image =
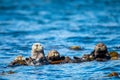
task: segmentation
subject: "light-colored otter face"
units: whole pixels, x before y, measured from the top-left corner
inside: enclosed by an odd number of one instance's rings
[[[32,46],[32,50],[31,57],[34,59],[40,58],[39,59],[43,57],[44,57],[44,53],[43,46],[39,43],[34,43]]]
[[[60,56],[59,52],[55,50],[52,50],[48,53],[47,58],[54,57],[60,57]]]
[[[43,50],[43,46],[39,43],[34,43],[32,46],[32,51],[37,52],[42,51]]]

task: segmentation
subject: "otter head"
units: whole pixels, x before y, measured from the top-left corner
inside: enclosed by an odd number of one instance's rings
[[[32,46],[32,51],[31,56],[33,59],[37,59],[39,56],[39,58],[44,57],[44,53],[43,46],[39,43],[34,43]]]
[[[105,51],[107,49],[106,45],[102,43],[98,43],[95,47],[95,51],[99,52],[100,51]]]
[[[105,54],[107,53],[107,49],[106,45],[102,43],[98,43],[95,47],[94,51],[95,51],[94,55],[98,55]]]
[[[23,56],[21,55],[20,55],[16,57],[15,60],[16,61],[20,61],[24,60]]]
[[[48,52],[47,59],[50,60],[56,60],[60,59],[60,55],[58,51],[54,50],[50,50],[52,51]]]
[[[37,52],[43,51],[43,46],[39,43],[34,43],[32,46],[32,51]]]

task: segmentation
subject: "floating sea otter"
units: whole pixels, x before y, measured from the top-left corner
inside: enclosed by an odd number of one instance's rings
[[[78,62],[76,63],[81,62],[90,61],[95,60],[100,61],[109,60],[111,58],[108,52],[107,47],[106,45],[102,43],[98,43],[95,47],[95,48],[92,52],[91,54],[84,54],[81,58],[77,57],[74,57],[74,62]]]
[[[40,65],[47,64],[48,63],[44,53],[44,49],[42,45],[39,43],[34,43],[32,46],[31,57],[30,58],[26,58],[26,61],[28,65]]]
[[[45,58],[44,50],[43,46],[39,43],[35,43],[32,45],[31,58],[34,59],[38,59]]]
[[[59,52],[55,50],[50,50],[52,51],[49,51],[47,55],[47,59],[50,61],[54,61],[59,60],[61,59],[60,54]]]
[[[95,59],[99,61],[102,61],[110,59],[110,56],[108,52],[107,47],[106,45],[102,43],[98,43],[95,47],[94,51],[90,54],[95,58],[93,59]]]
[[[39,43],[34,43],[32,46],[31,57],[27,58],[23,58],[23,56],[17,56],[14,61],[12,61],[9,65],[9,66],[22,65],[39,65],[48,64],[48,62],[45,56],[43,46]]]
[[[20,55],[16,57],[8,66],[16,66],[23,65],[27,65],[25,60],[22,55]]]
[[[56,50],[52,50],[48,52],[47,58],[50,64],[54,64],[67,63],[71,62],[71,59],[69,57],[61,56],[60,57],[60,53]]]

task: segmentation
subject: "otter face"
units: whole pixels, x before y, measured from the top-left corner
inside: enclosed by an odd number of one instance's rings
[[[60,56],[59,52],[55,50],[51,50],[48,54],[47,57],[48,59],[53,58],[57,59],[57,58],[61,57]]]
[[[107,49],[106,45],[102,43],[98,43],[95,47],[95,51],[105,51]]]
[[[34,43],[32,46],[32,50],[31,57],[34,59],[39,59],[43,57],[44,57],[44,53],[43,46],[39,43]]]
[[[107,48],[105,44],[101,43],[98,43],[95,47],[95,55],[98,55],[100,53],[106,53],[107,52]]]
[[[32,51],[37,52],[42,51],[43,50],[43,46],[39,43],[34,43],[32,46]]]

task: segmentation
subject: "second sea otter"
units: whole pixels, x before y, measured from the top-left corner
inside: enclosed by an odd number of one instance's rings
[[[48,62],[46,58],[44,53],[44,49],[42,45],[39,43],[34,43],[32,46],[31,57],[27,58],[26,59],[26,63],[29,65],[41,65],[49,63]]]
[[[107,47],[104,43],[98,43],[95,47],[91,54],[94,58],[95,59],[99,61],[108,60],[111,58],[108,52]]]

